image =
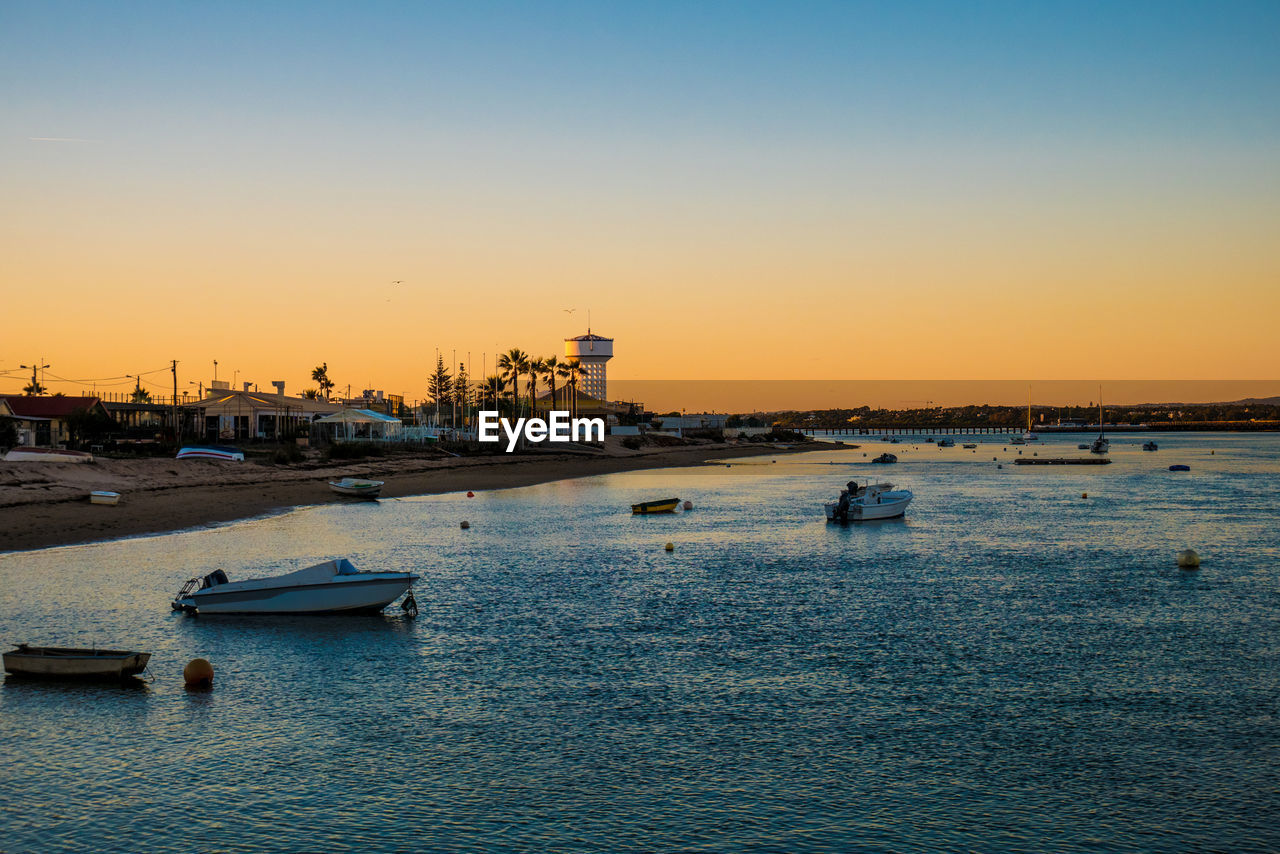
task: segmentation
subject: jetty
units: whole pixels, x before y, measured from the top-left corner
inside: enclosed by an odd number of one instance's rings
[[[1112,462],[1109,458],[1103,457],[1044,458],[1033,457],[1029,458],[1023,457],[1013,461],[1017,465],[1106,465]]]

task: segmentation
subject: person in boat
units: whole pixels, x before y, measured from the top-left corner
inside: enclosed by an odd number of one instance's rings
[[[851,491],[856,485],[851,481],[849,485],[850,489],[841,490],[837,508],[835,512],[835,518],[841,522],[847,522],[849,510]]]

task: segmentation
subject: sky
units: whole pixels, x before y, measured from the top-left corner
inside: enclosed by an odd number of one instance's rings
[[[20,390],[38,358],[53,390],[132,387],[126,375],[178,366],[181,387],[218,378],[308,387],[311,368],[325,361],[336,383],[421,398],[438,350],[481,371],[508,348],[562,356],[563,338],[592,330],[616,339],[611,380],[1280,380],[1280,43],[1280,3],[430,2],[79,3],[7,0],[0,7],[0,319],[0,392]],[[169,389],[168,373],[147,373],[146,382]]]

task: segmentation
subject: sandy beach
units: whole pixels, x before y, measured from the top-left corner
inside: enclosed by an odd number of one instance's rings
[[[384,479],[383,498],[472,490],[477,492],[636,469],[693,466],[714,459],[794,453],[810,449],[803,446],[774,447],[763,444],[702,444],[628,451],[611,441],[599,455],[537,453],[454,458],[434,455],[398,456],[358,462],[313,462],[291,465],[263,465],[251,462],[181,461],[165,458],[129,459],[99,459],[90,464],[0,462],[0,551],[19,551],[169,531],[247,518],[297,506],[347,501],[330,490],[327,482],[347,476]],[[117,506],[91,506],[86,497],[93,490],[110,490],[122,494]]]

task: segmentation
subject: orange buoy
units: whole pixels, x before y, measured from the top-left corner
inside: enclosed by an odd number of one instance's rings
[[[189,662],[184,668],[183,673],[184,683],[187,688],[212,688],[214,672],[211,662],[202,658],[197,658]]]
[[[470,491],[469,490],[466,494],[467,498],[471,498],[475,497],[475,496],[474,492]]]
[[[671,542],[667,542],[664,547],[665,551],[670,552],[674,550],[674,544]]]

